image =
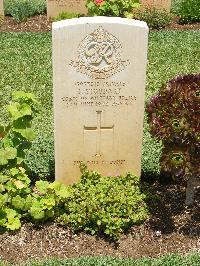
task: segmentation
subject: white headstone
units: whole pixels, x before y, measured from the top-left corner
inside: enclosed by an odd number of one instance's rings
[[[131,172],[139,176],[141,171],[141,154],[143,126],[146,68],[147,58],[148,28],[145,22],[119,18],[98,17],[74,19],[53,23],[53,72],[54,94],[55,138],[56,179],[68,184],[76,182],[80,178],[79,162],[85,162],[89,169],[96,170],[105,175],[119,175]]]

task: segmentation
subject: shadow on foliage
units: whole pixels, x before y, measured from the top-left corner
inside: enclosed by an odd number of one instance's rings
[[[55,180],[55,160],[49,160],[49,165],[48,163],[49,167],[49,170],[48,171],[49,175],[47,177],[47,181],[52,182]]]
[[[41,180],[45,180],[49,182],[51,182],[55,181],[55,164],[54,160],[49,160],[49,162],[48,166],[49,164],[48,171],[46,172],[37,171],[39,172],[37,173],[33,171],[26,165],[26,170],[29,177],[31,178],[32,184],[35,184],[35,182]]]

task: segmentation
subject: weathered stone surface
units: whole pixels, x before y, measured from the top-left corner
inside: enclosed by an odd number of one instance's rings
[[[162,10],[167,10],[165,11],[170,12],[171,6],[171,0],[141,0],[142,7],[154,8]]]
[[[89,169],[97,170],[105,175],[117,175],[124,174],[129,171],[139,176],[141,171],[141,155],[143,124],[146,68],[147,55],[148,29],[146,23],[129,19],[98,17],[67,20],[53,23],[53,73],[54,91],[55,139],[56,179],[69,184],[77,181],[80,176],[79,165],[81,161],[85,162]]]
[[[85,0],[47,0],[47,16],[48,18],[58,16],[60,13],[65,12],[70,13],[74,13],[87,14],[87,10],[85,6],[86,2]]]
[[[200,178],[198,178],[190,177],[188,181],[187,182],[186,196],[186,200],[185,204],[188,205],[188,206],[193,204],[194,203],[195,195],[195,189],[198,187],[200,187]]]
[[[0,0],[0,17],[1,19],[4,18],[4,13],[3,0]]]

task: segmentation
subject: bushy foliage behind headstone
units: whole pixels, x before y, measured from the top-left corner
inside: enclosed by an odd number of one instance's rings
[[[5,14],[7,15],[11,15],[18,23],[24,21],[28,18],[32,16],[45,13],[46,9],[46,1],[44,0],[5,0],[4,2]]]
[[[176,12],[180,17],[180,23],[185,24],[185,23],[189,23],[200,22],[200,1],[198,0],[183,0],[181,1],[180,1],[177,8],[176,7]]]
[[[135,11],[134,18],[143,21],[145,21],[149,27],[149,28],[154,29],[160,29],[165,27],[170,24],[171,18],[171,16],[167,11],[163,10],[159,10],[155,8],[145,8],[147,9],[138,10],[140,11],[136,12]]]

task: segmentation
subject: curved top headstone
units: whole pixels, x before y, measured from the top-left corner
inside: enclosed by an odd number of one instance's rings
[[[68,26],[75,26],[82,25],[86,24],[86,25],[91,23],[94,24],[117,24],[129,26],[138,27],[146,29],[148,32],[148,27],[146,23],[147,22],[132,19],[117,17],[110,17],[100,16],[96,16],[94,17],[84,17],[68,19],[59,21],[52,23],[52,28],[54,29],[63,27]]]
[[[74,19],[53,23],[53,68],[55,135],[55,145],[56,179],[69,184],[76,182],[80,178],[79,163],[84,162],[89,169],[96,170],[105,175],[118,175],[130,172],[140,176],[141,168],[141,154],[144,108],[145,83],[147,56],[148,28],[145,22],[119,18],[98,17]]]

